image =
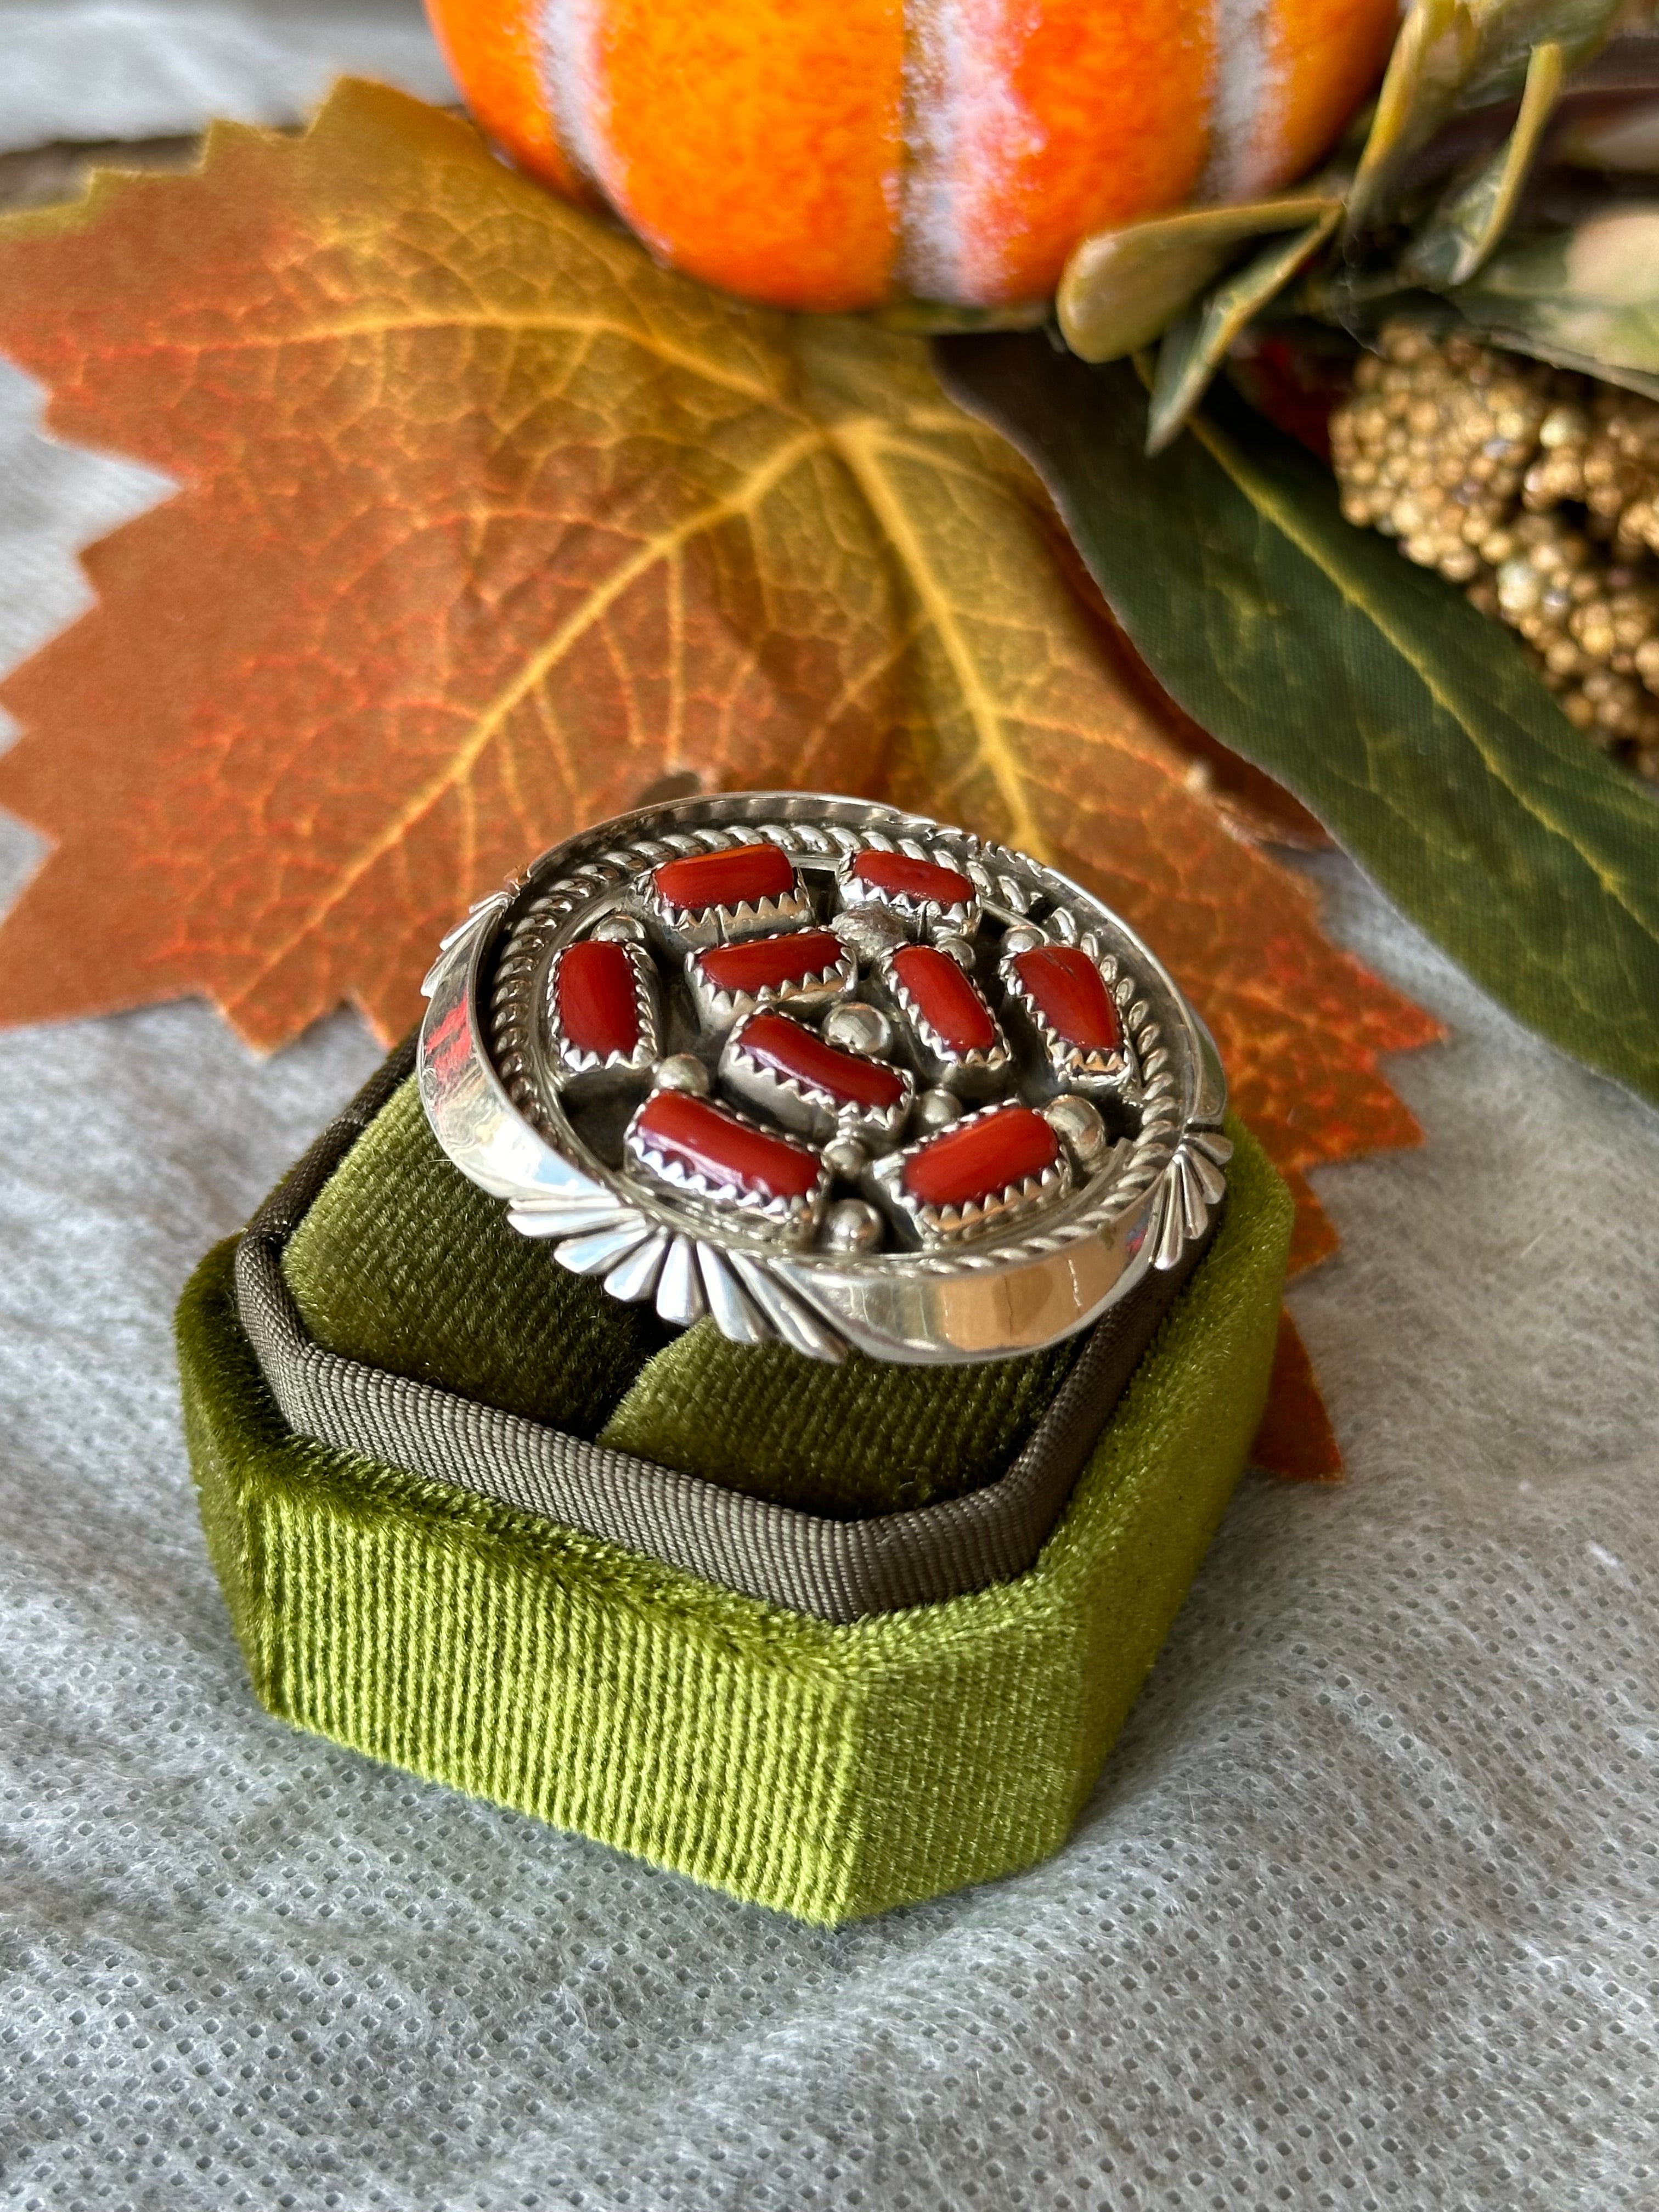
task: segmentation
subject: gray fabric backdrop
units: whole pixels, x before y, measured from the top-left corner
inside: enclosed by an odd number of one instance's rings
[[[1655,2140],[1659,1352],[1659,1118],[1517,1031],[1339,861],[1320,866],[1337,934],[1453,1024],[1452,1042],[1394,1066],[1428,1146],[1322,1176],[1345,1249],[1294,1296],[1352,1467],[1344,1489],[1313,1494],[1249,1478],[1071,1847],[1031,1875],[832,1936],[811,1931],[290,1733],[253,1706],[199,1538],[175,1406],[169,1309],[197,1255],[237,1224],[376,1058],[344,1016],[261,1064],[198,1006],[1,1036],[0,1784],[6,1965],[0,2028],[0,2203],[69,2208],[891,2208],[1609,2207],[1659,2203]],[[0,7],[0,144],[193,129],[212,110],[278,119],[317,92],[335,60],[436,91],[442,76],[411,9],[61,0]],[[140,471],[40,441],[32,387],[0,374],[0,659],[15,657],[84,604],[73,550],[166,489]],[[0,837],[0,899],[36,864],[38,844],[9,825]]]

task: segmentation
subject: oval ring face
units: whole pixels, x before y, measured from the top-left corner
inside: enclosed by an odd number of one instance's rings
[[[464,1173],[507,1203],[515,1229],[547,1239],[558,1262],[684,1326],[708,1315],[727,1337],[838,1359],[849,1346],[890,1361],[963,1361],[1030,1352],[1079,1331],[1205,1237],[1224,1194],[1225,1084],[1207,1034],[1149,949],[1099,901],[1037,862],[957,830],[864,800],[794,793],[751,793],[667,803],[599,826],[549,853],[450,934],[429,976],[418,1065],[422,1098],[439,1142]]]

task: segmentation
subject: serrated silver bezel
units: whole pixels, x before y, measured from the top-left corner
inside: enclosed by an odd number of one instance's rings
[[[988,1009],[994,1034],[991,1047],[957,1053],[939,1036],[905,985],[895,964],[896,955],[910,947],[898,947],[876,963],[874,973],[878,985],[890,999],[915,1042],[922,1067],[933,1081],[964,1090],[980,1091],[999,1083],[1012,1066],[1012,1057],[1004,1027],[994,1006],[972,975],[966,977]]]
[[[1093,962],[1112,998],[1120,1026],[1120,1043],[1114,1050],[1103,1052],[1075,1046],[1056,1031],[1018,973],[1015,953],[1005,953],[998,964],[999,980],[1006,999],[1017,1006],[1036,1035],[1055,1078],[1063,1085],[1109,1085],[1121,1091],[1137,1080],[1134,1054],[1127,1041],[1123,1015],[1136,997],[1134,977],[1122,974],[1117,958],[1079,939],[1068,939],[1057,933],[1044,936],[1043,943],[1080,950]]]
[[[1004,1110],[1011,1102],[997,1100],[878,1162],[870,1173],[869,1182],[891,1210],[906,1220],[924,1245],[935,1246],[962,1243],[1008,1225],[1064,1196],[1073,1182],[1067,1148],[1056,1136],[1056,1162],[1040,1175],[1007,1184],[999,1191],[961,1207],[938,1208],[921,1202],[902,1188],[907,1163],[935,1143]]]
[[[820,1156],[814,1189],[805,1197],[765,1198],[737,1184],[714,1183],[661,1152],[639,1124],[649,1101],[642,1101],[628,1124],[623,1140],[624,1153],[633,1169],[686,1197],[730,1211],[752,1223],[771,1224],[794,1243],[811,1236],[820,1217],[832,1176]],[[720,1101],[718,1109],[727,1117],[762,1134],[787,1141],[781,1133]]]
[[[701,1019],[712,1030],[721,1030],[751,1012],[764,1007],[823,1006],[848,994],[857,980],[857,960],[847,947],[841,945],[836,959],[801,980],[763,986],[756,992],[733,992],[712,985],[701,967],[707,952],[720,948],[710,946],[689,955],[684,964],[688,984]],[[812,921],[806,930],[785,934],[804,934],[821,929],[832,935],[823,925]]]
[[[980,911],[978,896],[947,903],[928,899],[918,900],[908,893],[890,891],[860,881],[852,872],[860,854],[866,851],[894,853],[937,865],[937,859],[915,839],[891,840],[875,833],[865,837],[842,863],[835,878],[837,899],[843,910],[877,906],[902,921],[913,938],[936,933],[971,937],[978,925]]]
[[[640,903],[667,942],[681,951],[693,951],[808,924],[813,916],[811,903],[797,881],[793,891],[758,901],[687,908],[671,905],[659,894],[653,880],[654,870],[644,875],[637,892]],[[733,835],[720,844],[705,843],[702,850],[713,853],[740,845],[776,844],[777,841],[749,835]]]
[[[544,989],[546,1028],[550,1054],[560,1078],[565,1080],[596,1073],[635,1076],[648,1073],[661,1054],[656,971],[647,952],[636,944],[623,941],[619,945],[633,973],[638,1039],[632,1053],[601,1054],[574,1045],[568,1038],[558,1011],[557,977],[570,945],[561,948],[550,963]]]
[[[744,1039],[753,1014],[746,1014],[731,1031],[721,1053],[718,1072],[732,1090],[774,1116],[782,1125],[825,1140],[839,1133],[873,1145],[887,1146],[897,1140],[909,1114],[916,1087],[910,1071],[879,1055],[869,1056],[899,1079],[903,1094],[896,1107],[885,1109],[838,1101],[833,1094],[798,1078],[781,1074],[745,1051]],[[787,1006],[754,1010],[786,1014]]]

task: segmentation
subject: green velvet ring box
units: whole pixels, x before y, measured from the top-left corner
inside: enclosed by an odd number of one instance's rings
[[[834,1924],[1028,1866],[1060,1847],[1167,1632],[1243,1465],[1267,1391],[1291,1217],[1289,1194],[1240,1125],[1220,1226],[1143,1350],[1100,1340],[974,1367],[820,1366],[781,1346],[732,1346],[706,1322],[681,1334],[557,1267],[443,1157],[426,1125],[404,1051],[301,1162],[242,1240],[210,1253],[185,1291],[178,1317],[186,1425],[209,1544],[259,1699],[298,1727],[812,1922]],[[1021,1498],[1024,1549],[998,1553]]]

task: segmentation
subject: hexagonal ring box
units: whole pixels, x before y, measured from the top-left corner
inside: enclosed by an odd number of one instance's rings
[[[1059,1847],[1158,1647],[1246,1455],[1267,1388],[1290,1224],[1284,1187],[1224,1107],[1214,1048],[1149,947],[1088,893],[1027,856],[860,799],[753,793],[649,808],[574,838],[466,919],[439,953],[424,1025],[186,1292],[179,1322],[189,1434],[210,1546],[261,1699],[298,1725],[804,1918],[832,1923],[1012,1870]]]

